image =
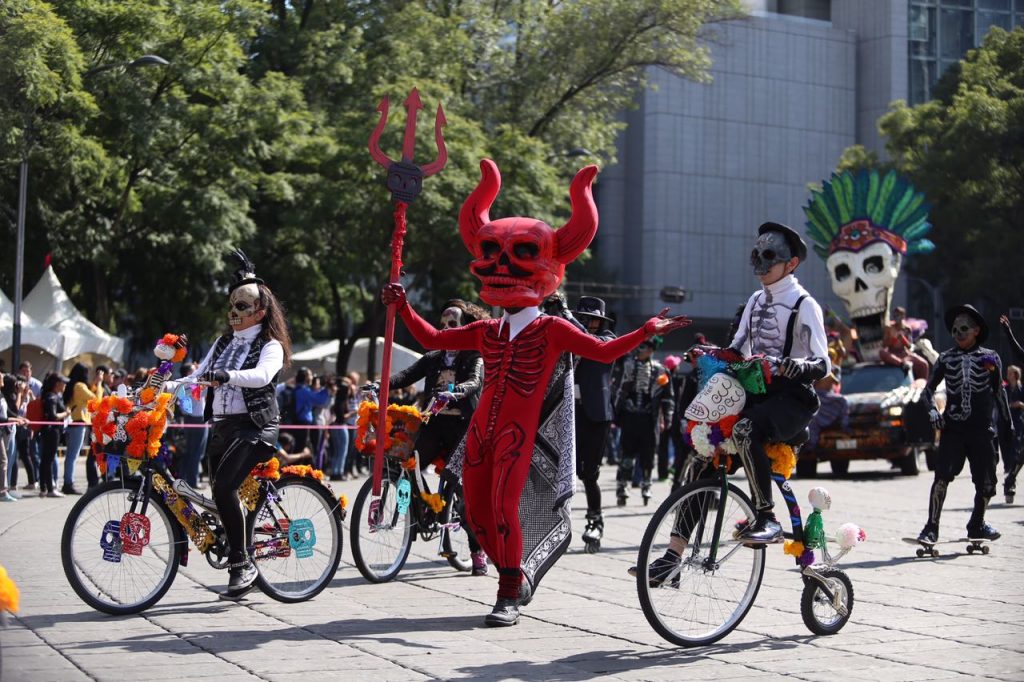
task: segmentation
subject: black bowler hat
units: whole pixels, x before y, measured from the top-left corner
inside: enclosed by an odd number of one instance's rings
[[[979,332],[976,341],[978,345],[984,344],[988,337],[988,325],[978,310],[969,304],[965,304],[952,307],[945,312],[944,319],[947,330],[951,330],[956,317],[962,314],[969,315],[979,328]]]
[[[808,251],[806,244],[800,235],[793,229],[783,224],[774,222],[764,222],[758,229],[758,235],[762,235],[767,232],[772,231],[780,233],[784,238],[789,246],[792,254],[796,256],[801,263],[806,259]]]
[[[577,308],[573,313],[576,316],[583,316],[601,319],[608,322],[613,321],[606,314],[605,301],[599,298],[590,296],[581,296],[578,303]]]

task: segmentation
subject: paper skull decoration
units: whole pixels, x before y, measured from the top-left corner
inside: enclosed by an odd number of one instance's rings
[[[397,509],[399,514],[404,515],[409,509],[411,502],[411,485],[409,481],[403,478],[399,483],[397,487],[396,496]]]
[[[688,420],[703,422],[717,422],[728,416],[738,415],[743,409],[746,399],[746,392],[742,384],[735,378],[723,372],[712,376],[687,408],[684,416]]]
[[[101,532],[100,546],[103,551],[103,560],[114,563],[118,563],[121,561],[122,553],[120,534],[120,521],[108,520]]]
[[[848,171],[832,175],[820,190],[814,190],[804,211],[808,219],[806,226],[808,234],[815,242],[814,249],[825,261],[835,295],[844,302],[852,325],[857,331],[864,359],[876,361],[882,346],[884,329],[889,320],[894,287],[905,255],[931,252],[935,245],[924,236],[931,230],[925,197],[893,170],[882,177],[877,171],[860,171],[855,174]]]
[[[150,543],[150,522],[149,518],[139,513],[127,512],[122,517],[120,523],[119,534],[124,553],[137,556],[141,555],[144,547]]]
[[[831,505],[831,499],[830,495],[826,489],[822,487],[814,487],[809,491],[808,496],[809,502],[815,510],[826,511],[830,509]]]
[[[520,217],[506,217],[491,221],[489,210],[500,189],[500,174],[494,161],[486,159],[481,162],[481,181],[462,206],[459,222],[463,243],[474,257],[469,270],[482,282],[481,297],[489,305],[514,308],[538,305],[559,287],[566,267],[589,246],[597,230],[598,215],[591,188],[592,182],[598,171],[597,166],[587,166],[577,173],[570,186],[572,214],[565,226],[555,230],[539,219]]]
[[[313,548],[316,542],[316,536],[313,524],[310,519],[293,519],[290,523],[288,531],[289,545],[294,552],[297,558],[308,558],[312,556],[313,552]]]

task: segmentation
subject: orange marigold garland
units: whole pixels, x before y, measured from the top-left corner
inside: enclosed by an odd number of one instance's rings
[[[308,476],[320,481],[324,480],[324,475],[322,471],[314,468],[308,465],[288,465],[290,466],[281,467],[279,471],[283,474],[295,475],[304,477]]]
[[[251,471],[251,476],[258,478],[267,479],[274,481],[279,480],[281,476],[280,469],[280,463],[276,456],[267,461],[256,465]]]
[[[19,608],[20,593],[15,583],[8,575],[4,567],[0,564],[0,615],[5,611],[17,612]]]
[[[385,421],[384,451],[387,456],[405,459],[412,454],[415,436],[422,422],[422,415],[415,406],[397,405],[388,405]],[[371,401],[363,401],[358,408],[356,447],[363,453],[372,454],[376,447],[376,435],[370,431],[377,420],[378,405]]]
[[[796,465],[796,458],[794,450],[790,445],[782,443],[773,443],[765,446],[765,451],[771,462],[772,472],[783,476],[786,480],[791,476]]]

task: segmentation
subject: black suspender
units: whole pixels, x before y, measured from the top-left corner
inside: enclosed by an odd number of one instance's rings
[[[791,314],[787,326],[785,343],[782,355],[783,359],[790,356],[792,350],[794,330],[800,307],[802,303],[808,296],[806,293],[798,298],[791,310]]]

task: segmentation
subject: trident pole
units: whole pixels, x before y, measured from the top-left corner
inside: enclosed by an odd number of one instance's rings
[[[406,122],[401,161],[394,162],[380,150],[379,139],[387,123],[389,104],[388,97],[383,98],[377,109],[381,116],[367,144],[372,158],[387,169],[386,183],[395,206],[391,248],[389,283],[400,283],[403,247],[407,228],[407,208],[421,192],[423,179],[440,171],[446,165],[447,153],[441,129],[446,123],[442,106],[438,105],[435,121],[435,138],[438,154],[433,162],[421,167],[413,163],[417,111],[423,107],[415,87],[403,103],[406,113]],[[396,313],[396,305],[387,305],[378,409],[377,433],[373,472],[372,495],[379,498],[382,481],[388,398]]]

